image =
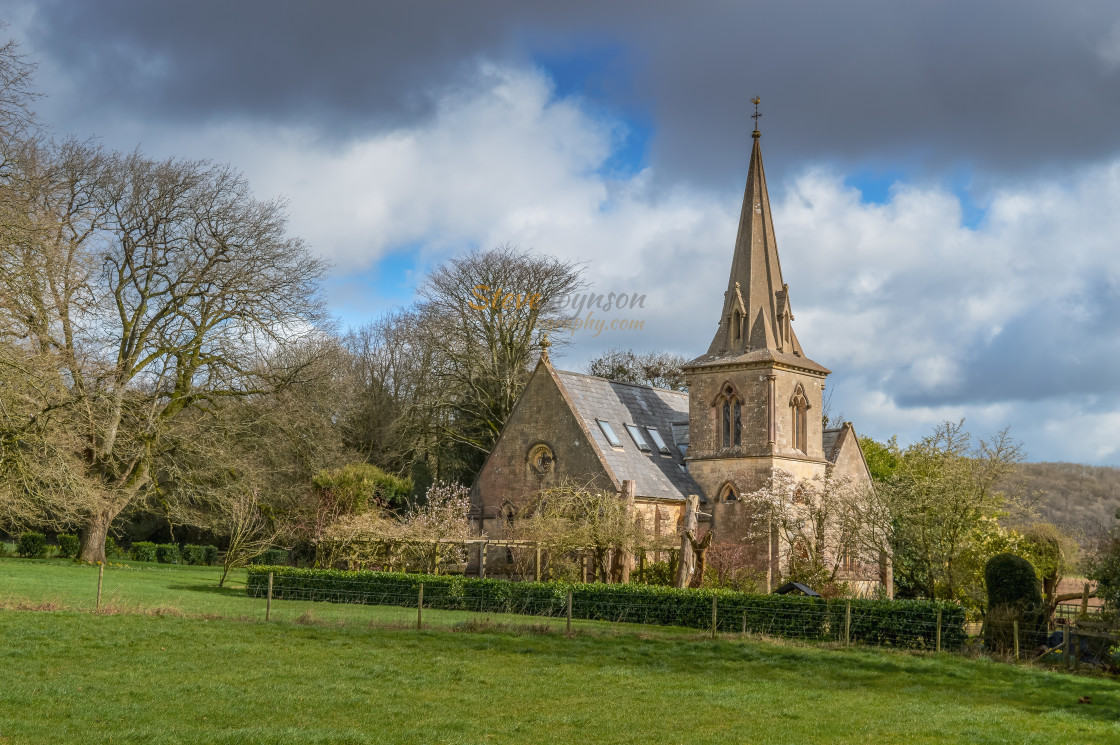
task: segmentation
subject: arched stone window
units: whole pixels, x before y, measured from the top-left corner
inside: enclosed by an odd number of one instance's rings
[[[742,414],[742,405],[743,401],[730,383],[725,383],[716,399],[714,404],[717,414],[720,436],[719,440],[721,448],[736,447],[741,446]]]
[[[804,453],[808,451],[807,445],[808,441],[807,430],[808,419],[807,412],[810,407],[801,384],[799,382],[790,401],[792,443],[794,448]]]
[[[738,495],[734,487],[731,483],[727,483],[720,490],[718,501],[723,503],[734,502],[738,501]]]

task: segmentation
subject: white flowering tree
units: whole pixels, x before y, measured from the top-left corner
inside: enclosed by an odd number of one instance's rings
[[[423,503],[413,505],[404,516],[401,526],[401,536],[425,571],[438,574],[441,560],[450,560],[453,564],[465,561],[466,555],[465,545],[457,542],[470,539],[468,512],[470,508],[469,489],[459,484],[435,482],[428,489]]]
[[[785,579],[804,583],[817,588],[836,584],[845,557],[858,553],[860,544],[857,534],[861,529],[853,506],[858,500],[857,488],[850,478],[833,476],[830,468],[825,474],[806,479],[798,479],[784,470],[775,469],[765,485],[757,491],[745,495],[744,500],[753,506],[757,514],[767,516],[779,542],[779,552],[786,560]]]

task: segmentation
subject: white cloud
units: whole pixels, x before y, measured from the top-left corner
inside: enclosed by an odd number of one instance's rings
[[[1050,181],[1014,184],[987,195],[988,214],[977,228],[964,227],[959,199],[941,186],[897,184],[885,204],[865,204],[839,173],[815,168],[770,185],[776,228],[800,339],[809,355],[834,370],[837,402],[866,434],[914,439],[942,419],[968,416],[977,431],[992,431],[1009,422],[1033,457],[1115,462],[1120,412],[1115,404],[1087,406],[1087,395],[1108,393],[1114,382],[1099,372],[1120,345],[1110,319],[1120,320],[1120,211],[1120,163],[1108,163]],[[268,128],[258,123],[225,123],[190,131],[123,122],[113,136],[143,141],[150,152],[229,160],[246,171],[259,195],[288,197],[294,230],[337,265],[340,276],[355,275],[392,251],[407,248],[434,260],[473,245],[487,246],[507,241],[588,263],[587,275],[597,290],[646,293],[642,332],[578,333],[566,355],[576,365],[611,344],[700,354],[711,340],[729,267],[740,196],[738,189],[715,193],[684,184],[673,190],[653,190],[648,171],[622,177],[603,174],[603,166],[622,140],[625,125],[585,109],[578,99],[559,98],[542,72],[483,63],[455,87],[431,92],[436,105],[431,120],[411,128],[372,132],[341,147],[323,144],[311,130]]]

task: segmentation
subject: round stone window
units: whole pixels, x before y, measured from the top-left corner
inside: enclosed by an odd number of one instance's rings
[[[539,444],[530,449],[528,460],[531,467],[539,473],[544,474],[552,471],[555,463],[555,458],[550,448],[544,444]]]

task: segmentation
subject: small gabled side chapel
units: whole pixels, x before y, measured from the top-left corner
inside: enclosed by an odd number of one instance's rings
[[[717,328],[707,352],[684,365],[688,393],[623,383],[553,368],[546,350],[471,489],[472,511],[477,527],[489,537],[500,537],[519,506],[549,486],[574,482],[620,493],[633,491],[636,514],[646,527],[665,536],[676,534],[688,495],[698,495],[702,518],[721,541],[748,540],[767,577],[781,576],[789,559],[773,534],[759,545],[758,527],[742,496],[762,488],[778,468],[801,480],[824,476],[826,471],[870,488],[871,478],[851,423],[825,430],[822,415],[823,390],[830,370],[808,357],[794,333],[790,289],[783,281],[760,147],[760,133],[756,128],[730,273]],[[846,558],[841,577],[866,593],[880,583],[880,564]]]

